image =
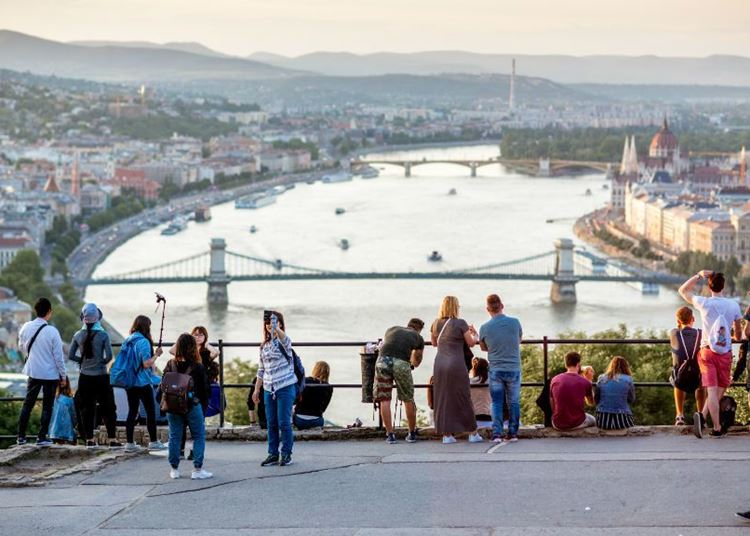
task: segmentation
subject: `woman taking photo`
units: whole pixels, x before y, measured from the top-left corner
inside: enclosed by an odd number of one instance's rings
[[[464,343],[471,347],[477,343],[477,331],[464,320],[458,317],[459,307],[458,298],[446,295],[441,304],[438,317],[433,323],[431,329],[431,341],[438,351],[434,361],[433,384],[433,395],[435,430],[443,436],[443,444],[456,443],[455,433],[470,432],[469,442],[482,442],[482,437],[478,434],[470,390],[470,382],[464,358]]]
[[[95,417],[97,406],[105,424],[110,448],[120,448],[124,446],[116,440],[116,409],[113,390],[106,365],[114,358],[109,334],[101,327],[102,313],[94,303],[88,303],[83,306],[80,317],[84,325],[74,335],[69,348],[68,359],[80,365],[80,372],[76,396],[81,418],[81,428],[79,432],[85,442],[87,448],[95,448],[98,444],[94,438]]]
[[[635,389],[629,365],[625,358],[616,355],[610,362],[605,373],[600,376],[596,385],[595,399],[597,403],[596,420],[598,429],[613,430],[629,428],[635,426],[630,405],[635,402]]]
[[[324,421],[323,414],[329,405],[333,392],[333,388],[328,385],[329,381],[330,369],[329,365],[324,361],[317,361],[313,367],[311,376],[306,378],[306,385],[299,400],[294,409],[293,422],[297,429],[302,430],[324,426]]]
[[[265,311],[263,322],[263,342],[260,347],[260,356],[255,389],[253,393],[253,401],[257,407],[262,387],[268,430],[268,455],[260,466],[276,465],[285,466],[292,464],[293,437],[292,424],[292,409],[297,393],[297,380],[295,375],[291,341],[285,332],[284,316],[274,311]]]
[[[191,388],[185,395],[187,399],[187,412],[183,414],[171,411],[165,399],[167,388],[163,380],[161,388],[163,393],[162,408],[166,411],[169,428],[169,453],[168,457],[171,468],[170,477],[174,479],[180,478],[179,468],[180,456],[180,448],[186,427],[189,427],[193,443],[193,470],[190,479],[208,479],[214,475],[203,468],[205,445],[205,436],[204,413],[208,406],[209,386],[204,368],[200,360],[195,338],[191,335],[184,333],[178,339],[175,347],[175,357],[168,362],[164,370],[163,378],[168,378],[168,373],[188,374],[192,380],[190,384]]]
[[[130,330],[130,334],[123,343],[123,347],[127,344],[132,345],[137,361],[142,364],[137,373],[134,385],[126,390],[128,402],[128,414],[126,422],[126,442],[125,449],[129,451],[136,451],[141,448],[134,443],[134,433],[135,423],[139,413],[140,403],[143,403],[147,419],[147,428],[150,440],[148,450],[162,450],[167,447],[156,437],[155,403],[150,371],[156,360],[162,353],[162,348],[153,349],[153,341],[150,330],[151,322],[149,318],[143,315],[138,315],[134,320]]]

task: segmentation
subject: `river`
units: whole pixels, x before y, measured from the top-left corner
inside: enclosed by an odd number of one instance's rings
[[[575,238],[572,229],[575,218],[606,203],[609,195],[603,175],[545,178],[526,177],[506,171],[499,165],[480,168],[476,178],[470,178],[468,168],[447,164],[430,164],[413,168],[411,178],[404,178],[401,167],[385,167],[378,178],[331,184],[301,184],[280,196],[277,203],[257,210],[236,210],[232,203],[214,206],[210,223],[190,223],[187,230],[173,236],[160,236],[160,228],[150,229],[122,244],[95,271],[94,278],[159,264],[207,251],[211,237],[225,237],[228,250],[310,267],[355,271],[423,271],[439,269],[426,258],[435,249],[444,257],[438,268],[450,270],[512,260],[551,250],[556,237]],[[108,320],[125,334],[134,315],[154,313],[153,292],[158,291],[168,298],[165,338],[171,340],[194,325],[205,324],[213,340],[258,341],[263,308],[275,308],[285,313],[289,336],[298,341],[376,340],[390,325],[403,324],[412,316],[422,317],[429,327],[445,294],[459,296],[463,317],[478,326],[487,319],[483,298],[494,291],[502,296],[508,314],[520,317],[526,337],[553,336],[565,330],[598,331],[624,323],[633,328],[662,329],[671,327],[679,300],[675,292],[664,288],[658,296],[646,296],[627,284],[590,282],[577,284],[578,302],[574,307],[555,306],[549,302],[550,282],[448,280],[235,282],[229,285],[230,304],[225,311],[208,312],[205,284],[89,286],[86,298],[99,304]],[[304,349],[300,353],[310,370],[316,359],[325,359],[331,364],[331,381],[339,384],[359,382],[359,358],[356,349]],[[428,149],[369,156],[393,158],[487,159],[497,155],[496,145],[454,148]],[[359,391],[337,390],[327,417],[341,425],[357,416],[369,422],[371,408],[359,404]],[[433,350],[427,350],[424,363],[416,372],[415,381],[425,382],[432,368]],[[257,361],[257,350],[230,350],[227,354]],[[352,245],[346,252],[336,245],[342,237]],[[336,207],[346,208],[346,214],[335,215]],[[257,225],[258,233],[249,233],[249,226]],[[446,195],[454,187],[458,195]]]

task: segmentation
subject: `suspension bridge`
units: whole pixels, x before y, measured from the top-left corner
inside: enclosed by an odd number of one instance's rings
[[[285,262],[281,259],[268,259],[227,250],[224,238],[213,238],[208,251],[165,263],[136,270],[75,281],[76,286],[142,284],[185,283],[203,282],[208,284],[208,300],[212,303],[226,303],[228,299],[228,284],[233,281],[333,280],[356,279],[389,280],[406,279],[451,279],[552,281],[551,298],[553,302],[575,303],[576,299],[575,284],[580,281],[622,282],[656,286],[681,282],[681,278],[666,274],[637,270],[595,255],[587,251],[575,248],[570,239],[557,239],[552,250],[518,259],[452,270],[388,272],[353,272],[309,267]]]

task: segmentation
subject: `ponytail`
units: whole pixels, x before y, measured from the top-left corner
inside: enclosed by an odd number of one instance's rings
[[[95,323],[86,323],[86,338],[83,344],[82,357],[82,361],[93,357],[93,339],[96,332],[92,329]]]

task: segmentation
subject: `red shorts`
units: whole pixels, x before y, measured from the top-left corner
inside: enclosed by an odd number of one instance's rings
[[[717,387],[726,388],[731,385],[731,375],[732,353],[731,351],[724,354],[718,354],[714,352],[708,347],[704,347],[700,349],[698,360],[701,373],[701,382],[703,387]]]

